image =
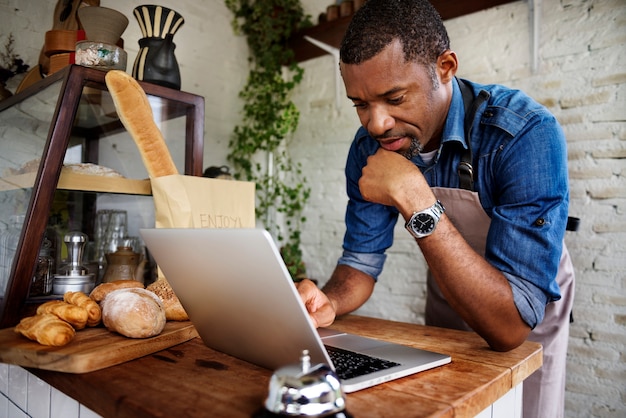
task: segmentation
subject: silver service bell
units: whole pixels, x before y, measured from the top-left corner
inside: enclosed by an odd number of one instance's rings
[[[311,365],[311,361],[308,350],[303,350],[300,364],[284,366],[273,373],[269,385],[269,392],[264,405],[267,412],[281,416],[316,417],[349,417],[345,411],[345,397],[339,379],[333,370],[326,364]]]

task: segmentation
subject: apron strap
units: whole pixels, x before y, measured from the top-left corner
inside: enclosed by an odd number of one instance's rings
[[[488,92],[481,90],[476,98],[473,93],[470,87],[466,84],[464,80],[457,78],[458,83],[463,97],[465,112],[464,129],[467,146],[462,156],[457,169],[459,177],[459,188],[471,191],[474,191],[474,173],[472,163],[471,137],[470,136],[474,118],[478,109],[490,96]],[[570,231],[577,231],[580,223],[580,219],[575,217],[569,216],[565,230]]]
[[[459,165],[457,169],[459,177],[459,185],[461,189],[474,191],[474,175],[472,163],[471,136],[470,136],[474,118],[478,109],[483,103],[489,99],[490,95],[487,91],[481,90],[476,98],[470,87],[462,80],[457,78],[458,83],[463,97],[465,111],[464,128],[467,147],[462,156]]]

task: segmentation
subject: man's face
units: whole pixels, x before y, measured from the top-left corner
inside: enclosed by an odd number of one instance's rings
[[[429,151],[436,149],[439,144],[450,101],[451,85],[442,86],[438,70],[436,88],[427,67],[414,62],[405,62],[402,47],[399,41],[394,41],[376,56],[360,65],[340,64],[347,95],[353,102],[361,123],[384,149],[397,152],[410,158],[422,149]]]

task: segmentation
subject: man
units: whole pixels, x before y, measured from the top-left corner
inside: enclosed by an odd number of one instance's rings
[[[352,100],[362,125],[351,146],[345,168],[348,197],[343,253],[331,277],[320,292],[311,281],[300,282],[298,289],[316,326],[329,326],[336,317],[359,308],[370,296],[385,261],[385,250],[391,246],[398,215],[402,216],[429,266],[426,324],[474,330],[496,351],[511,350],[530,338],[544,345],[544,366],[524,383],[524,415],[528,417],[562,417],[569,318],[573,296],[573,270],[563,239],[566,227],[569,197],[565,138],[554,116],[523,93],[496,85],[480,85],[456,79],[458,60],[439,15],[426,0],[369,0],[353,17],[340,49],[340,67],[348,98]]]

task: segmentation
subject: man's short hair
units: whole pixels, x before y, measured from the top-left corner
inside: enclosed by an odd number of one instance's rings
[[[440,15],[427,0],[368,0],[354,15],[344,36],[340,49],[340,60],[346,64],[360,64],[374,57],[393,41],[398,38],[402,45],[406,62],[416,61],[428,67],[434,64],[441,53],[450,48],[448,35]]]

